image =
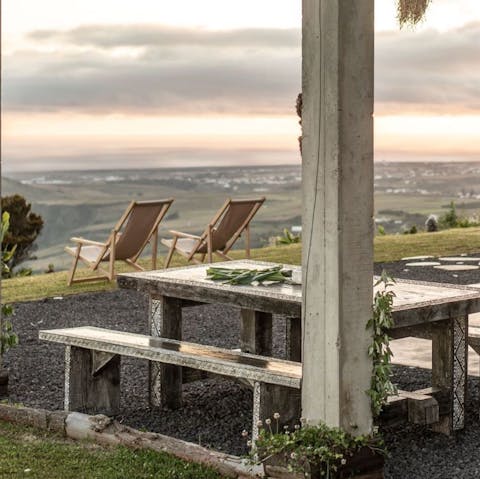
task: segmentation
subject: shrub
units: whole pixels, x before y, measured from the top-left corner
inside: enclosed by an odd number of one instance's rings
[[[427,219],[425,223],[425,228],[427,232],[434,232],[438,231],[438,220],[436,216],[436,215],[431,214]]]
[[[458,227],[462,228],[475,227],[480,225],[478,221],[475,221],[468,218],[462,217],[458,220]]]
[[[404,234],[416,234],[418,231],[416,225],[411,226],[409,229],[408,229],[404,231]]]
[[[2,249],[11,251],[14,248],[13,256],[8,260],[8,264],[10,271],[22,262],[29,259],[36,246],[34,243],[41,231],[44,223],[41,217],[31,211],[31,204],[26,202],[25,198],[20,195],[14,195],[12,196],[2,197],[1,203],[2,211],[9,213],[9,220],[10,224],[7,232],[5,232],[2,242]]]
[[[280,415],[275,412],[273,421],[269,418],[258,424],[259,430],[258,438],[250,454],[251,463],[265,463],[272,462],[285,467],[290,471],[304,472],[309,471],[309,476],[330,478],[337,477],[337,471],[348,465],[350,459],[364,449],[370,449],[373,454],[385,455],[384,443],[376,431],[373,435],[353,436],[340,428],[330,427],[323,423],[312,425],[307,424],[304,418],[300,420],[301,424],[297,425],[291,431],[286,428],[280,430],[278,422]]]
[[[55,271],[54,265],[53,263],[49,263],[46,270],[43,272],[46,274],[54,273]]]
[[[285,245],[299,243],[301,242],[301,238],[300,235],[295,235],[292,233],[286,228],[283,231],[283,236],[280,236],[276,238],[276,244],[279,245]]]
[[[440,217],[439,222],[440,226],[445,229],[462,227],[463,228],[479,226],[478,222],[465,217],[458,216],[455,203],[452,201],[450,202],[449,209],[445,214]]]
[[[439,225],[443,228],[447,229],[450,228],[454,228],[458,226],[459,218],[456,211],[456,206],[454,202],[455,201],[451,201],[449,206],[449,210],[439,218]]]

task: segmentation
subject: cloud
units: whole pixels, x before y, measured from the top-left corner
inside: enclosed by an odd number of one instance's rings
[[[391,107],[421,109],[426,106],[434,110],[458,109],[464,111],[480,111],[480,70],[478,66],[480,38],[480,22],[475,22],[457,29],[441,33],[433,30],[428,30],[421,32],[408,31],[404,32],[387,32],[379,34],[376,39],[376,101],[383,104],[382,109],[387,110]]]
[[[40,30],[32,32],[28,35],[31,40],[44,42],[49,41],[66,44],[81,45],[102,48],[131,47],[152,47],[156,48],[160,46],[175,47],[185,46],[191,48],[201,47],[216,48],[220,47],[225,48],[231,47],[246,48],[285,48],[296,49],[299,45],[301,40],[300,31],[296,29],[263,29],[211,30],[199,28],[184,28],[164,25],[144,24],[134,25],[90,25],[82,26],[66,31]]]
[[[157,114],[221,113],[238,114],[293,114],[296,95],[301,88],[301,64],[300,31],[290,29],[251,29],[220,31],[152,25],[88,25],[65,31],[38,31],[29,33],[37,48],[26,51],[17,51],[4,59],[3,105],[6,110],[41,111],[70,110],[92,112],[111,112]],[[376,36],[376,111],[395,113],[403,111],[461,111],[480,112],[480,70],[478,64],[480,37],[480,22],[442,33],[431,30],[422,31],[382,32]]]
[[[216,32],[169,27],[135,26],[112,27],[87,26],[64,32],[42,31],[30,33],[30,38],[42,45],[62,45],[50,51],[30,51],[17,52],[5,61],[4,88],[4,107],[11,110],[25,110],[48,111],[62,108],[104,112],[139,112],[163,114],[214,112],[233,113],[261,113],[278,114],[294,110],[295,99],[300,87],[299,30],[240,30]],[[117,48],[137,48],[133,54],[122,51],[118,54]]]

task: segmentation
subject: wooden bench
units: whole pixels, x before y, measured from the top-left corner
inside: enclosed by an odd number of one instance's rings
[[[40,339],[66,345],[65,362],[65,409],[71,411],[79,411],[91,414],[101,413],[111,415],[118,413],[120,402],[120,356],[128,356],[162,363],[161,374],[178,378],[179,367],[187,367],[224,376],[246,380],[253,386],[253,430],[255,434],[257,421],[261,418],[271,417],[274,412],[280,412],[285,423],[297,421],[300,416],[300,393],[302,370],[301,363],[261,356],[209,346],[175,340],[92,327],[83,327],[49,330],[41,330],[38,335]],[[165,391],[161,391],[162,404],[166,405],[170,403],[178,405],[178,394],[181,398],[181,381],[174,380]]]

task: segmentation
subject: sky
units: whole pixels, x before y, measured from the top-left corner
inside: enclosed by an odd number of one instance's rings
[[[5,172],[27,170],[166,167],[269,163],[300,163],[297,138],[300,133],[294,102],[301,87],[301,0],[133,0],[2,0],[2,166]],[[480,160],[480,0],[433,0],[425,21],[419,27],[398,29],[394,0],[376,0],[375,95],[375,161],[457,161]]]

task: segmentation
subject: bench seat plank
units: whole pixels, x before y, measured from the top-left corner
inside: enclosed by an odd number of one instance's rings
[[[42,330],[38,333],[40,339],[92,350],[115,354],[140,358],[172,365],[184,366],[230,377],[240,377],[253,381],[299,389],[301,385],[302,368],[301,363],[254,355],[216,347],[138,334],[110,330],[101,328],[87,326],[83,327],[48,330]]]

